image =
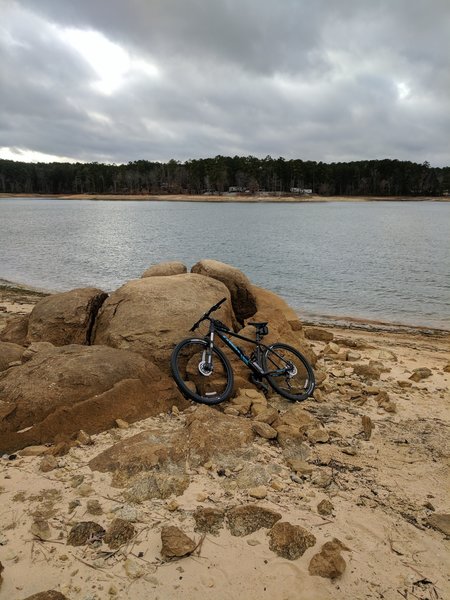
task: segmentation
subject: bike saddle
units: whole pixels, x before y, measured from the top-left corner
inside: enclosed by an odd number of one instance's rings
[[[260,323],[253,322],[249,322],[246,324],[254,326],[256,328],[256,332],[262,336],[267,335],[269,331],[267,326],[267,322],[258,322]]]

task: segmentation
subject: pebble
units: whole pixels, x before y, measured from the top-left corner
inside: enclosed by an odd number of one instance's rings
[[[263,499],[267,497],[267,488],[264,486],[259,486],[251,488],[248,491],[249,496],[250,496],[256,499]]]

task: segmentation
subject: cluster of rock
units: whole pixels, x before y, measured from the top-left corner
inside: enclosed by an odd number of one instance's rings
[[[130,281],[109,295],[96,288],[84,288],[45,297],[37,303],[30,315],[12,318],[0,335],[0,453],[11,452],[29,445],[51,443],[71,439],[81,430],[93,434],[112,427],[118,418],[131,422],[169,410],[174,405],[182,409],[188,406],[177,390],[170,376],[170,355],[176,343],[189,335],[189,329],[201,314],[223,297],[228,298],[220,312],[220,319],[236,331],[252,336],[253,331],[245,325],[247,319],[270,321],[269,343],[280,339],[297,347],[314,362],[315,357],[303,334],[301,325],[295,312],[276,294],[252,285],[246,276],[236,268],[211,260],[202,260],[193,266],[189,274],[182,263],[166,263],[153,266],[144,273],[141,279]],[[249,386],[247,370],[237,361],[233,361],[236,389]]]

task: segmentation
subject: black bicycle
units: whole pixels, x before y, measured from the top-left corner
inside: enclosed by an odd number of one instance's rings
[[[221,349],[214,344],[216,334],[252,372],[251,380],[256,385],[268,391],[268,386],[263,382],[264,378],[272,388],[283,397],[295,401],[303,401],[313,393],[315,386],[314,373],[306,358],[296,349],[284,343],[277,343],[267,346],[261,343],[261,339],[268,334],[267,322],[247,323],[255,327],[256,339],[251,339],[233,332],[222,322],[209,316],[227,300],[224,298],[209,309],[189,330],[194,332],[204,320],[209,320],[209,333],[203,338],[191,338],[181,341],[175,348],[171,357],[171,369],[176,384],[185,397],[200,403],[211,405],[217,404],[228,399],[232,393],[234,380],[232,368],[229,361]],[[238,346],[231,341],[228,335],[256,345],[250,357]]]

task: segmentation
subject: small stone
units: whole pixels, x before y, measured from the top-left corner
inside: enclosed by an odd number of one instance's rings
[[[77,439],[81,444],[86,445],[92,445],[93,443],[91,436],[84,431],[80,430],[77,435]]]
[[[82,484],[84,480],[84,475],[75,475],[71,480],[70,484],[72,488],[75,488]]]
[[[435,513],[429,516],[427,520],[428,525],[435,529],[436,529],[448,536],[450,536],[450,514],[446,513]]]
[[[86,522],[80,522],[76,524],[71,528],[67,541],[68,544],[74,546],[80,546],[92,541],[101,540],[106,532],[103,527],[96,523],[91,521]]]
[[[349,350],[347,354],[347,360],[350,361],[357,361],[361,359],[361,353],[358,352],[353,350]]]
[[[53,456],[44,456],[41,461],[39,466],[39,470],[42,472],[49,472],[53,470],[58,467],[58,463],[57,459]]]
[[[331,475],[324,471],[316,471],[312,476],[311,478],[311,482],[315,485],[322,488],[326,488],[330,486],[332,481]]]
[[[108,528],[104,537],[104,542],[108,544],[111,549],[116,549],[130,541],[136,533],[134,526],[128,521],[116,517],[112,522]]]
[[[314,467],[305,461],[299,458],[293,457],[287,460],[288,464],[293,471],[300,475],[308,475],[312,473],[314,469]]]
[[[214,535],[218,535],[224,523],[225,513],[223,510],[215,508],[205,507],[197,507],[197,508],[193,516],[196,524],[195,531],[210,533]]]
[[[36,456],[40,456],[44,454],[48,451],[48,447],[44,445],[36,445],[34,446],[30,446],[23,448],[24,449],[18,451],[19,456],[27,457]]]
[[[173,512],[177,510],[180,506],[179,502],[175,499],[171,499],[167,502],[166,506],[169,511]]]
[[[314,389],[313,395],[314,399],[318,402],[322,402],[324,401],[324,397],[322,392],[320,389],[316,388]]]
[[[307,549],[315,545],[316,541],[316,537],[302,527],[286,522],[276,522],[269,533],[269,548],[278,555],[289,560],[294,560],[302,556]]]
[[[78,507],[82,504],[81,503],[78,499],[76,499],[69,502],[68,512],[71,513]]]
[[[325,443],[329,441],[329,435],[326,429],[324,428],[315,428],[307,431],[307,436],[309,441],[314,444],[317,443]]]
[[[418,368],[414,369],[412,375],[408,378],[414,382],[418,382],[431,376],[432,372],[429,368],[425,367],[420,367],[422,368]]]
[[[332,515],[334,508],[334,507],[330,500],[326,499],[323,499],[317,506],[317,510],[319,514],[326,516]]]
[[[264,499],[267,495],[267,488],[264,486],[259,486],[251,488],[248,491],[249,496],[250,496],[256,499]]]
[[[390,360],[396,363],[398,359],[394,352],[387,350],[381,350],[378,355],[378,358],[383,361],[384,360]]]
[[[95,515],[99,515],[103,514],[103,509],[98,499],[91,499],[87,501],[87,512],[90,514]]]
[[[254,416],[255,421],[269,424],[270,425],[276,421],[278,417],[278,412],[275,408],[269,407],[263,407],[258,413],[255,417]]]
[[[277,480],[273,480],[270,484],[270,486],[274,491],[281,492],[285,490],[287,486],[286,485],[284,482]]]
[[[173,405],[171,411],[174,416],[178,416],[180,415],[180,411],[178,407],[175,405]]]
[[[450,363],[449,363],[443,367],[443,371],[446,373],[450,373]]]
[[[277,437],[278,433],[272,426],[264,422],[254,421],[252,425],[252,430],[256,433],[261,437],[267,439],[274,439]]]
[[[130,522],[136,522],[142,520],[142,516],[140,511],[135,507],[129,504],[125,504],[122,506],[117,508],[114,512],[117,517]]]
[[[113,585],[111,585],[108,590],[108,594],[111,596],[117,596],[118,594],[118,589]]]
[[[228,407],[224,409],[224,414],[231,416],[236,416],[236,417],[240,415],[240,413],[238,409],[232,407]]]
[[[324,355],[336,355],[338,354],[340,350],[340,346],[334,342],[331,341],[324,347],[323,351]]]
[[[270,528],[281,518],[281,514],[276,512],[271,509],[260,506],[256,504],[249,504],[235,507],[227,511],[227,523],[231,533],[234,536],[244,536],[254,532],[262,528]]]
[[[248,545],[253,547],[259,545],[260,545],[261,542],[255,539],[248,539],[247,542]]]
[[[83,497],[89,496],[89,495],[93,493],[92,485],[89,483],[82,483],[82,484],[78,486],[78,494]]]
[[[309,573],[314,576],[318,576],[331,579],[334,579],[343,574],[346,568],[346,563],[341,554],[341,549],[348,550],[339,540],[335,539],[333,541],[325,543],[322,547],[320,552],[312,557],[309,566]]]
[[[316,327],[304,327],[304,333],[306,338],[317,341],[329,342],[334,339],[334,334],[324,329]]]
[[[412,383],[411,381],[403,380],[397,380],[397,384],[402,388],[410,388],[412,387]]]
[[[130,425],[129,424],[128,422],[119,418],[115,420],[115,425],[116,423],[117,428],[122,429],[128,429]]]
[[[372,419],[368,416],[363,414],[361,418],[362,422],[363,430],[364,434],[364,438],[366,441],[370,440],[372,432],[372,431],[374,427]]]
[[[161,551],[162,556],[167,559],[177,557],[182,557],[191,554],[195,549],[197,545],[194,540],[189,537],[179,528],[175,526],[163,526],[161,533],[162,548]]]
[[[365,380],[371,381],[372,380],[380,380],[381,370],[374,365],[359,364],[355,364],[353,368],[355,374]]]
[[[47,521],[43,519],[35,519],[31,526],[30,531],[36,538],[43,540],[49,540],[51,537],[51,530],[49,525]]]
[[[132,579],[137,579],[145,575],[146,571],[146,566],[140,563],[136,560],[129,558],[125,560],[124,566],[127,576]]]

